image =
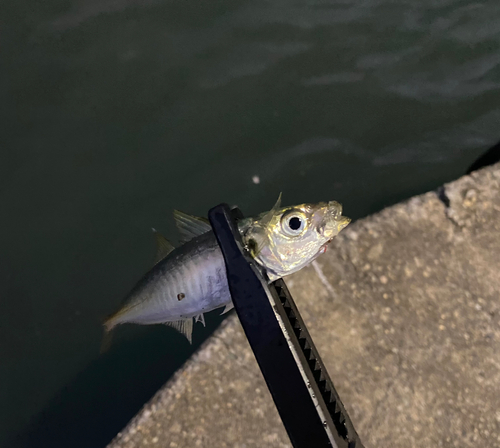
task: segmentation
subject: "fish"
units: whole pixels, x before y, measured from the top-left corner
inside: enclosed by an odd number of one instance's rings
[[[157,243],[157,253],[154,265],[133,288],[125,299],[121,308],[104,321],[105,333],[109,332],[118,325],[126,323],[145,324],[165,324],[180,332],[192,343],[193,323],[200,322],[205,325],[204,313],[224,307],[222,315],[231,310],[233,306],[227,280],[224,258],[208,220],[175,210],[173,215],[183,243],[178,248],[153,228],[153,232]],[[255,217],[244,218],[238,221],[238,229],[247,252],[263,270],[269,283],[300,270],[326,251],[328,245],[337,234],[348,225],[350,219],[342,215],[342,205],[335,201],[281,207],[281,194],[272,209]]]

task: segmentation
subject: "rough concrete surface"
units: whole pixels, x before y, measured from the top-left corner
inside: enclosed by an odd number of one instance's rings
[[[309,330],[359,434],[366,447],[500,447],[500,164],[464,177],[446,186],[440,194],[432,192],[416,197],[352,224],[331,244],[331,249],[311,266],[288,278],[287,282]],[[289,441],[237,318],[233,314],[221,327],[112,442],[111,448],[166,447],[237,447],[241,448],[290,447]]]

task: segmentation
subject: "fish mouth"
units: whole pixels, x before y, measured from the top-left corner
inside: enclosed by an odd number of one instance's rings
[[[340,216],[340,217],[333,219],[328,220],[328,219],[325,220],[321,231],[322,236],[328,238],[327,244],[329,244],[334,237],[350,223],[350,218],[344,216]]]
[[[341,214],[343,209],[341,204],[335,201],[330,201],[327,205],[324,210],[323,221],[323,235],[327,237],[333,238],[335,236],[350,223],[351,219]]]
[[[321,240],[325,241],[320,247],[318,253],[319,254],[325,253],[329,245],[342,229],[343,230],[352,220],[346,216],[342,216],[342,205],[335,201],[330,201],[322,210],[320,214],[320,224],[317,229]]]
[[[351,219],[345,216],[341,216],[337,221],[337,227],[339,232],[347,226],[351,221]]]
[[[329,244],[330,244],[333,239],[334,238],[330,238],[329,240],[320,247],[319,252],[321,254],[325,253],[327,249]]]

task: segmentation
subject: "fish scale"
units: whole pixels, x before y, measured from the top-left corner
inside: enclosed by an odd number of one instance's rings
[[[216,245],[215,237],[211,231],[187,243],[193,249],[187,251],[180,257],[176,257],[170,266],[166,260],[166,269],[165,276],[173,276],[169,297],[165,300],[169,306],[169,318],[165,321],[172,321],[182,318],[193,317],[203,312],[209,311],[222,306],[230,301],[229,291],[219,291],[219,295],[210,285],[211,279],[217,266],[223,263],[222,256]],[[184,294],[183,298],[179,301],[179,294]]]
[[[225,288],[214,288],[210,285],[211,279],[217,276],[217,269],[223,265],[223,259],[212,232],[207,232],[173,251],[171,257],[166,258],[155,266],[136,286],[126,300],[126,305],[106,322],[110,328],[125,322],[145,324],[165,323],[193,317],[202,313],[224,306],[230,302],[230,297],[226,282]],[[184,298],[178,300],[178,294],[185,294]]]

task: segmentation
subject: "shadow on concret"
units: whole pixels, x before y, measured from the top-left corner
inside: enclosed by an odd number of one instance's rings
[[[214,330],[223,319],[218,315],[207,316],[207,327],[203,328],[200,324],[195,326],[194,344],[191,349],[187,348],[187,340],[173,330],[163,326],[150,327],[133,340],[119,341],[92,363],[54,397],[44,411],[37,416],[27,428],[10,439],[7,448],[90,448],[105,447],[155,393]]]
[[[489,149],[470,166],[465,174],[469,174],[472,172],[484,167],[500,162],[500,142]]]

